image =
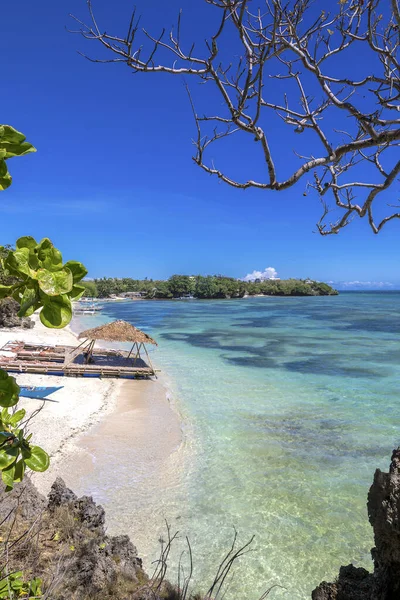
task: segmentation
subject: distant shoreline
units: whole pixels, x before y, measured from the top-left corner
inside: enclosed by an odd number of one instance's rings
[[[309,279],[285,279],[273,278],[269,279],[243,280],[221,275],[174,275],[166,280],[119,278],[104,278],[81,282],[85,288],[85,296],[89,297],[112,298],[130,297],[134,299],[144,298],[151,299],[231,299],[262,296],[317,296],[338,295],[337,291],[328,284],[323,282]]]
[[[182,301],[189,302],[194,300],[197,301],[215,301],[238,300],[247,300],[255,298],[302,298],[325,297],[331,297],[340,295],[340,293],[355,292],[360,292],[357,290],[342,290],[335,294],[326,295],[316,294],[303,295],[301,294],[282,295],[274,294],[257,294],[239,297],[227,297],[223,298],[219,297],[201,298],[196,297],[190,298],[159,298],[137,297],[133,298],[127,297],[112,298],[108,297],[97,297],[93,299],[96,301],[113,303],[129,301],[135,302],[138,301]],[[374,290],[359,290],[363,292],[373,292]],[[387,291],[391,292],[391,290],[376,290],[377,291]]]

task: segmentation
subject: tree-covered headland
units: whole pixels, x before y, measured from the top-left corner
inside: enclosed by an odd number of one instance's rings
[[[246,281],[220,275],[203,276],[174,275],[167,280],[155,280],[147,278],[143,280],[128,278],[101,278],[81,283],[86,287],[85,296],[105,298],[115,295],[121,295],[129,293],[140,293],[142,298],[153,299],[168,299],[194,296],[199,299],[213,299],[242,298],[248,296],[264,295],[273,296],[311,296],[336,295],[338,292],[326,283],[311,280],[295,279],[281,280],[277,279]]]

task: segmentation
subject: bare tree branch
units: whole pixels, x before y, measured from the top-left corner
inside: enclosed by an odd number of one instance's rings
[[[314,190],[322,202],[323,212],[316,229],[323,235],[337,233],[357,217],[366,219],[375,234],[387,223],[400,217],[397,212],[375,219],[375,214],[381,215],[384,192],[398,190],[400,167],[396,154],[400,139],[400,13],[399,0],[338,0],[331,15],[311,0],[260,0],[261,7],[252,12],[252,0],[204,0],[210,7],[210,18],[216,17],[215,29],[202,50],[196,50],[194,42],[186,50],[182,41],[182,12],[178,15],[177,27],[167,37],[165,29],[154,35],[142,28],[134,10],[124,38],[104,32],[96,21],[91,0],[87,0],[90,18],[89,25],[73,16],[80,28],[75,32],[103,46],[111,58],[87,58],[95,62],[123,62],[136,73],[164,73],[193,76],[199,82],[213,87],[219,97],[216,111],[199,114],[186,84],[196,127],[194,162],[207,173],[217,177],[232,187],[242,189],[253,188],[278,191],[290,188],[304,180],[306,190]],[[209,156],[211,147],[217,148],[228,136],[240,135],[258,143],[257,148],[266,166],[265,179],[239,180],[225,169],[217,167]],[[275,117],[288,128],[288,134],[309,132],[314,138],[314,142],[299,140],[299,147],[292,150],[301,163],[291,174],[277,172],[277,157],[288,149],[284,139],[279,148],[272,135],[272,121]],[[371,72],[360,77],[357,61],[361,55]],[[353,65],[354,77],[348,75],[348,70],[337,65]],[[333,210],[340,215],[328,224],[327,217]],[[277,91],[284,85],[282,100],[277,100]],[[312,155],[307,156],[309,144],[313,143]],[[307,193],[298,196],[302,202]],[[227,54],[232,60],[225,64]],[[306,179],[311,172],[314,180]]]

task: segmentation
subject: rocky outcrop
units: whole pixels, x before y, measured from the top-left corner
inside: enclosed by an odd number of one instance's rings
[[[3,484],[0,484],[0,522],[6,519],[9,514],[17,511],[22,520],[31,521],[40,517],[46,507],[47,503],[45,497],[39,493],[27,476],[20,485],[16,485],[12,491],[5,493]]]
[[[27,479],[10,493],[0,493],[0,528],[7,529],[9,522],[16,523],[15,514],[20,516],[19,531],[29,531],[29,540],[24,533],[20,538],[27,547],[12,547],[17,551],[15,560],[10,556],[10,568],[22,569],[29,575],[42,577],[46,587],[51,589],[51,600],[80,600],[84,599],[97,600],[108,598],[115,600],[171,600],[176,597],[176,588],[167,582],[160,586],[157,581],[152,582],[143,570],[141,560],[134,545],[126,535],[111,537],[106,534],[104,510],[88,496],[78,497],[67,487],[62,479],[57,478],[52,487],[47,502]],[[400,600],[400,447],[393,452],[388,474],[377,469],[368,496],[368,516],[374,531],[375,545],[371,552],[374,562],[374,572],[370,573],[364,569],[349,565],[341,568],[337,580],[332,583],[323,582],[312,592],[312,600]],[[35,569],[30,572],[23,562],[24,552],[29,553],[29,561],[25,564],[33,564]]]
[[[371,551],[374,562],[374,586],[376,598],[380,600],[400,600],[400,448],[393,451],[389,473],[384,473],[377,469],[375,473],[373,484],[370,489],[368,499],[368,512],[370,522],[374,529],[375,548]]]
[[[371,592],[373,576],[362,568],[357,568],[352,565],[340,567],[338,580],[334,583],[322,582],[312,594],[312,600],[366,600],[371,598]]]
[[[126,535],[111,537],[107,536],[105,530],[105,514],[104,509],[93,501],[92,497],[86,496],[79,498],[67,487],[61,478],[57,478],[50,491],[47,509],[52,518],[53,524],[63,526],[62,522],[65,518],[71,525],[68,530],[68,542],[73,549],[72,553],[65,562],[66,579],[62,587],[70,593],[74,593],[78,597],[85,597],[94,598],[98,595],[119,585],[134,588],[140,581],[144,581],[146,577],[142,569],[142,562],[138,555],[135,547]]]
[[[93,501],[92,497],[84,496],[79,498],[67,487],[62,479],[57,478],[52,487],[47,500],[39,494],[29,479],[25,478],[23,483],[16,486],[12,492],[0,491],[0,526],[1,540],[8,536],[21,538],[21,543],[12,546],[13,550],[10,554],[10,567],[23,571],[27,578],[37,576],[42,577],[44,589],[51,590],[51,600],[80,600],[85,599],[98,600],[108,598],[115,600],[160,600],[158,581],[153,583],[142,569],[142,562],[135,547],[127,535],[107,536],[104,509]],[[164,599],[174,598],[175,589],[166,582],[161,587]]]
[[[389,472],[388,474],[376,469],[373,483],[369,491],[367,504],[369,520],[374,530],[375,547],[371,551],[374,562],[374,571],[372,575],[364,569],[356,568],[352,565],[341,567],[337,581],[333,583],[322,582],[312,593],[312,600],[400,600],[400,448],[393,451]]]
[[[28,317],[20,318],[17,314],[20,308],[18,302],[11,298],[6,298],[0,302],[0,327],[8,328],[21,327],[29,329],[34,327],[34,322]]]

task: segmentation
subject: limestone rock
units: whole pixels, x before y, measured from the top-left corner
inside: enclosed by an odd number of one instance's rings
[[[70,489],[66,487],[65,483],[61,477],[57,477],[52,486],[50,491],[48,495],[48,510],[53,511],[58,507],[67,504],[76,500],[77,496]]]
[[[30,329],[34,327],[34,322],[28,317],[20,318],[17,314],[19,310],[20,306],[13,298],[6,298],[0,302],[0,327],[8,328],[21,327]]]
[[[371,550],[372,557],[374,561],[374,571],[372,575],[364,569],[356,568],[352,565],[341,567],[338,579],[333,583],[322,582],[312,593],[312,600],[400,600],[400,448],[393,451],[388,474],[377,469],[368,496],[368,516],[374,531],[375,548]]]
[[[18,512],[20,517],[25,520],[32,520],[42,514],[46,507],[46,498],[40,494],[32,483],[29,477],[25,477],[22,483],[15,486],[13,490],[9,492],[5,492],[5,488],[2,483],[0,487],[0,521],[3,521],[11,511],[18,508]]]
[[[373,576],[362,568],[357,568],[352,565],[340,567],[338,580],[334,583],[323,582],[312,593],[312,600],[372,600],[371,592]]]
[[[400,448],[393,451],[389,473],[384,473],[377,469],[375,473],[374,480],[368,495],[368,513],[370,522],[374,530],[375,548],[371,551],[374,562],[374,593],[379,600],[400,600]]]
[[[110,537],[105,534],[105,513],[103,508],[95,503],[92,497],[84,496],[79,498],[66,486],[64,481],[58,477],[53,484],[48,497],[48,511],[56,517],[60,514],[60,510],[64,510],[65,518],[73,523],[68,532],[74,548],[74,552],[70,557],[66,566],[68,580],[65,588],[85,597],[96,597],[106,590],[110,591],[120,584],[121,578],[125,582],[138,583],[138,573],[141,580],[147,579],[142,570],[142,562],[135,547],[126,535]]]

